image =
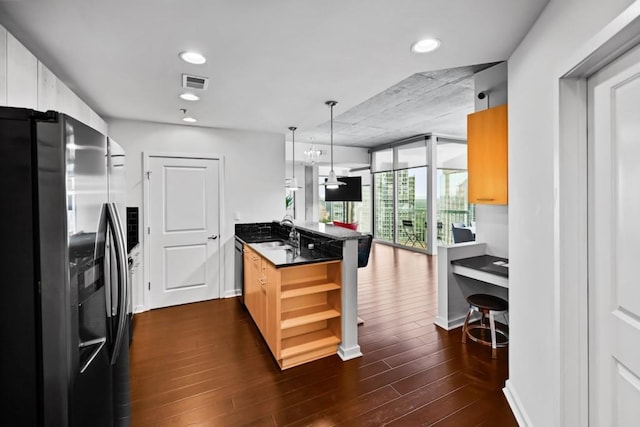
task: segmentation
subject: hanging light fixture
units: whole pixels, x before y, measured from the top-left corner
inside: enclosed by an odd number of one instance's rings
[[[331,138],[331,169],[328,177],[324,184],[327,189],[336,189],[341,185],[345,185],[345,183],[337,180],[335,172],[333,168],[333,107],[338,103],[335,101],[326,101],[325,104],[330,107],[331,113],[331,122],[330,120],[331,128],[330,134]]]
[[[292,191],[296,191],[300,188],[302,188],[298,186],[297,180],[295,176],[295,131],[298,127],[291,127],[287,128],[292,132],[292,177],[290,181],[289,180],[289,185],[285,188]]]
[[[318,163],[322,154],[322,151],[317,148],[316,147],[313,142],[313,138],[310,138],[311,142],[311,145],[308,150],[304,151],[305,158],[307,163],[313,164]]]

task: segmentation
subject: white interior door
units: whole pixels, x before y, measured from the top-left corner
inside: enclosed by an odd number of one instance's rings
[[[640,227],[638,219],[640,214],[640,49],[636,48],[590,78],[588,83],[589,111],[589,354],[589,398],[590,426],[638,426],[640,422],[640,269]]]
[[[214,159],[174,158],[166,157],[149,157],[149,202],[150,282],[149,286],[150,308],[157,308],[218,298],[220,293],[219,185],[219,161]]]

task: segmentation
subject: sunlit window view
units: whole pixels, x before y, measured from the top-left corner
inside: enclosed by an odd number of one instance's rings
[[[435,235],[434,244],[453,244],[452,225],[472,227],[475,220],[474,207],[467,202],[466,144],[462,141],[446,140],[437,140],[435,159],[436,159],[437,191],[430,200],[428,194],[429,170],[427,158],[427,137],[395,147],[372,152],[372,161],[374,201],[374,238],[415,249],[426,249],[429,237]],[[433,225],[429,224],[429,209],[436,209],[431,217],[435,218]]]
[[[456,170],[438,169],[438,208],[437,212],[438,224],[438,239],[444,244],[453,244],[452,225],[463,226],[469,226],[475,224],[475,212],[474,205],[468,203],[467,180],[468,174],[466,170]]]
[[[414,168],[396,171],[396,193],[398,218],[396,227],[397,231],[397,242],[404,245],[425,248],[425,231],[427,223],[426,217],[427,209],[427,191],[426,187],[427,177],[427,167]]]
[[[375,222],[374,237],[377,239],[393,242],[394,238],[394,173],[390,171],[388,172],[380,172],[374,174],[374,193],[375,197],[374,204],[374,213]]]

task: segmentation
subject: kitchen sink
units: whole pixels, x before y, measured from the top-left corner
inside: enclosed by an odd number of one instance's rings
[[[271,241],[252,244],[256,247],[260,249],[290,249],[291,247],[287,242],[280,240],[276,240],[278,241]]]

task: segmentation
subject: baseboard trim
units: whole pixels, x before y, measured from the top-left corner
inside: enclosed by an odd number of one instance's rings
[[[137,305],[133,310],[133,314],[140,313],[148,311],[148,310],[145,305]]]
[[[516,419],[520,427],[529,427],[533,425],[530,419],[524,410],[521,402],[511,380],[507,380],[503,389],[503,392]]]
[[[466,315],[461,317],[451,320],[446,319],[440,316],[437,316],[434,322],[435,325],[439,327],[448,331],[461,327],[464,323]]]
[[[239,289],[233,289],[231,290],[226,290],[224,294],[224,298],[229,298],[236,297],[241,295],[241,290]]]

